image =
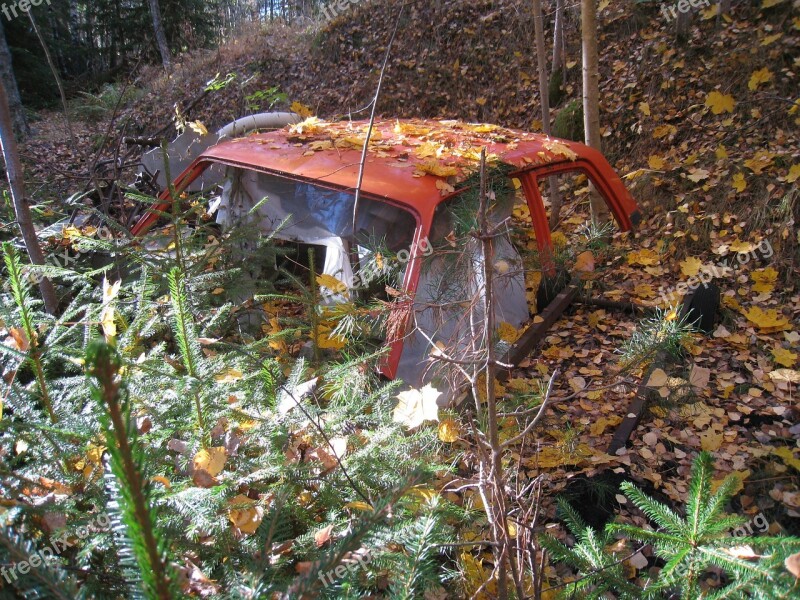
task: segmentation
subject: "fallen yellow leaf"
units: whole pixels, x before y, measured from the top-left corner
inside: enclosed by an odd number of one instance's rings
[[[782,446],[772,450],[772,454],[778,456],[782,459],[784,463],[794,468],[795,470],[800,471],[800,459],[796,458],[793,453],[792,449],[786,446]]]
[[[194,469],[202,469],[206,471],[213,477],[219,474],[222,470],[227,459],[227,450],[223,447],[213,447],[200,450],[195,456],[193,460]]]
[[[309,117],[313,116],[313,112],[308,106],[296,101],[291,104],[290,109],[293,112],[297,114],[305,119]]]
[[[773,348],[772,353],[774,358],[774,362],[788,368],[793,367],[797,361],[798,355],[787,349],[781,348]]]
[[[751,277],[755,284],[753,290],[760,293],[773,291],[777,281],[778,273],[773,267],[766,267],[768,268],[758,270],[751,273]]]
[[[689,257],[681,262],[680,263],[681,271],[684,276],[691,277],[697,275],[702,265],[702,261],[697,258],[693,257]]]
[[[659,263],[660,259],[657,253],[649,249],[641,249],[641,250],[630,252],[627,256],[627,261],[629,265],[639,264],[645,266],[655,265]]]
[[[729,95],[724,95],[715,90],[707,94],[705,105],[710,108],[713,114],[720,114],[724,112],[733,112],[735,102],[733,96]]]
[[[453,443],[457,441],[460,436],[460,424],[455,420],[451,418],[448,418],[441,421],[438,428],[438,436],[440,440],[446,443]]]
[[[755,91],[761,84],[768,83],[772,78],[772,74],[767,67],[761,69],[752,73],[751,77],[748,83],[748,87],[751,91]]]
[[[775,331],[789,328],[789,321],[775,309],[764,310],[759,307],[752,307],[743,313],[746,318],[762,330],[770,330]]]
[[[410,429],[417,427],[427,420],[438,420],[438,406],[437,401],[441,393],[428,383],[423,388],[404,391],[397,395],[398,403],[394,410],[393,417],[394,422],[400,423]]]

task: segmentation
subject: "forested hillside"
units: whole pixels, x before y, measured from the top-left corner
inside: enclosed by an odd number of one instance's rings
[[[800,331],[800,2],[796,0],[496,0],[92,0],[23,0],[0,7],[0,136],[3,152],[0,432],[0,597],[467,598],[789,598],[800,591]],[[174,137],[213,147],[225,177],[188,186]],[[215,133],[240,117],[278,112],[224,138]]]

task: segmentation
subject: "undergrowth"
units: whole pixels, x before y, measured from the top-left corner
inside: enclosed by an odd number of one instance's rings
[[[124,238],[83,240],[98,256],[107,253],[124,277],[110,282],[110,264],[103,273],[26,265],[10,243],[3,246],[7,283],[0,299],[2,318],[11,336],[0,348],[4,377],[0,445],[0,481],[4,491],[0,560],[5,566],[0,584],[28,596],[113,598],[124,597],[167,598],[225,592],[234,597],[340,597],[343,589],[353,597],[381,590],[389,597],[417,598],[431,585],[444,583],[452,526],[465,516],[445,501],[433,501],[426,483],[445,466],[437,465],[435,432],[424,430],[408,434],[392,421],[396,385],[379,382],[371,366],[379,357],[321,349],[314,367],[284,350],[299,343],[300,333],[289,330],[242,336],[239,316],[254,305],[226,300],[229,283],[249,279],[253,294],[274,294],[274,277],[250,278],[242,252],[256,252],[267,265],[280,253],[272,244],[248,246],[239,239],[245,227],[223,235],[206,225],[195,209],[188,214],[174,212],[159,244],[131,243]],[[43,273],[62,283],[62,310],[57,318],[46,316],[32,286]],[[48,560],[32,559],[40,550]]]

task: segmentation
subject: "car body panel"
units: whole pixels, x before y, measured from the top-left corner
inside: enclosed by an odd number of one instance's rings
[[[422,241],[428,238],[437,206],[461,192],[460,186],[477,168],[481,150],[485,149],[489,161],[500,161],[516,168],[510,175],[519,178],[528,204],[539,250],[544,258],[543,269],[549,272],[547,257],[552,249],[551,235],[544,203],[539,192],[539,182],[549,175],[575,170],[586,173],[604,199],[621,230],[630,230],[639,220],[638,207],[618,176],[601,153],[582,144],[492,125],[426,120],[383,120],[374,123],[360,188],[360,196],[393,204],[408,210],[417,220],[409,265],[405,272],[404,290],[412,296],[416,292],[420,276]],[[258,171],[335,190],[355,193],[368,122],[325,123],[313,118],[280,130],[224,141],[207,149],[175,180],[173,189],[181,193],[211,165],[219,164],[240,169]],[[403,348],[403,338],[390,342],[390,352],[382,367],[383,374],[390,378],[395,377]],[[140,236],[158,219],[158,212],[150,212],[142,217],[131,232]],[[159,197],[163,201],[154,208],[164,212],[169,206],[170,191],[166,189]]]

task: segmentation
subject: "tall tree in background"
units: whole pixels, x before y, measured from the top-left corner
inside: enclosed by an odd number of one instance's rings
[[[76,147],[76,140],[69,115],[66,96],[59,72],[54,62],[50,53],[46,42],[36,22],[32,11],[28,11],[27,13],[34,31],[41,45],[51,71],[59,91],[65,120],[72,145]]]
[[[676,39],[680,42],[684,42],[688,39],[689,31],[693,17],[693,11],[688,10],[684,11],[678,10],[676,21]]]
[[[560,71],[564,68],[564,21],[565,17],[564,8],[564,0],[556,0],[556,7],[554,29],[553,60],[552,58],[552,73],[554,74]]]
[[[601,144],[599,110],[599,65],[597,39],[596,12],[595,0],[581,0],[582,68],[582,94],[584,118],[585,140],[586,145],[601,151]],[[593,189],[590,202],[592,219],[595,223],[599,221],[604,212],[604,202]]]
[[[16,219],[21,231],[28,255],[33,264],[42,265],[46,263],[33,223],[30,210],[26,202],[23,178],[23,172],[13,131],[7,95],[4,83],[0,80],[0,144],[5,162]],[[51,314],[55,314],[58,306],[55,290],[50,280],[46,278],[41,278],[39,284],[46,310]]]
[[[159,0],[149,0],[149,5],[152,18],[155,36],[164,69],[168,71],[171,67],[171,56],[161,15]]]
[[[550,75],[550,80],[548,94],[551,107],[557,106],[563,99],[566,75],[565,62],[565,44],[564,27],[565,15],[564,0],[556,0],[553,43],[552,69]]]
[[[541,0],[533,0],[534,23],[540,98],[542,113],[542,125],[544,133],[549,136],[551,132],[549,93],[549,81],[544,33],[542,4]],[[558,223],[562,202],[558,187],[558,178],[550,175],[549,180],[551,212],[549,221],[552,229]]]
[[[29,130],[12,66],[12,57],[5,36],[3,25],[0,22],[0,83],[5,87],[10,113],[10,118],[12,129],[15,135],[21,140],[29,135]]]

